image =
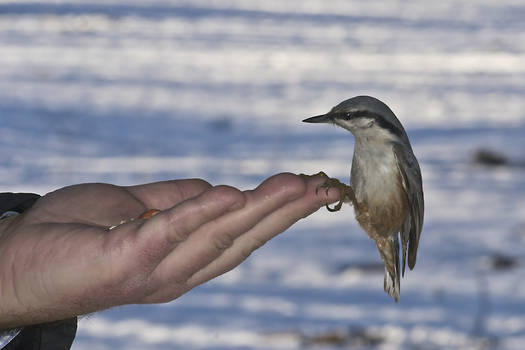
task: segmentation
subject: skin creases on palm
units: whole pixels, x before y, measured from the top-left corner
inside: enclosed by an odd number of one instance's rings
[[[149,209],[136,218],[131,218],[127,220],[121,220],[121,222],[117,225],[113,225],[108,228],[108,230],[111,230],[125,223],[133,221],[137,219],[144,220],[149,219],[154,216],[158,214],[161,211],[157,209]]]

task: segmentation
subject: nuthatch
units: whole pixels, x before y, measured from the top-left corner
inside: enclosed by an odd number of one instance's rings
[[[312,117],[302,121],[310,123],[329,123],[337,125],[349,131],[354,135],[355,143],[351,172],[350,187],[345,185],[334,179],[329,179],[320,187],[339,187],[341,191],[341,200],[332,211],[340,210],[343,201],[353,203],[357,221],[375,243],[385,264],[384,290],[398,302],[400,292],[400,274],[404,274],[408,252],[408,266],[412,270],[416,263],[418,244],[423,224],[424,204],[421,171],[417,160],[414,155],[407,135],[402,125],[387,105],[375,98],[368,96],[358,96],[342,102],[326,114]],[[399,235],[401,236],[403,265],[400,270],[399,245]]]

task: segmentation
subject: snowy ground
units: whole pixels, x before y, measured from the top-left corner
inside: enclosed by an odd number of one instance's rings
[[[320,210],[265,246],[235,270],[166,305],[119,307],[82,319],[73,349],[335,349],[522,349],[525,339],[525,55],[525,4],[519,0],[439,1],[208,0],[186,1],[10,1],[0,0],[0,190],[44,192],[73,183],[99,181],[128,184],[184,177],[202,177],[215,184],[227,183],[247,190],[272,174],[284,171],[312,173],[322,169],[332,176],[348,180],[352,150],[352,136],[338,129],[300,123],[306,117],[324,112],[343,99],[360,94],[372,94],[388,103],[406,127],[422,167],[426,199],[426,218],[416,269],[405,275],[400,303],[396,305],[382,290],[382,268],[374,245],[357,226],[350,207],[334,215]],[[481,147],[503,153],[513,161],[510,166],[488,167],[472,164],[472,154]]]

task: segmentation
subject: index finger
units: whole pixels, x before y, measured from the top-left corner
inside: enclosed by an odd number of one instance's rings
[[[179,203],[187,199],[195,197],[212,187],[209,183],[201,179],[185,179],[181,180],[176,180],[164,181],[146,184],[124,187],[124,189],[141,201],[147,208],[163,210],[170,208]]]

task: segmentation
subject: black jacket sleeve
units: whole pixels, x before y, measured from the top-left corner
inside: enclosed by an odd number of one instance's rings
[[[30,208],[36,201],[40,196],[36,194],[28,193],[0,193],[0,215],[7,211],[15,211],[21,213]]]
[[[1,350],[69,350],[76,335],[77,323],[77,317],[73,318],[49,323],[35,325],[25,326],[17,336]],[[40,196],[36,194],[26,193],[0,193],[0,215],[7,211],[13,211],[21,213],[30,208]]]

